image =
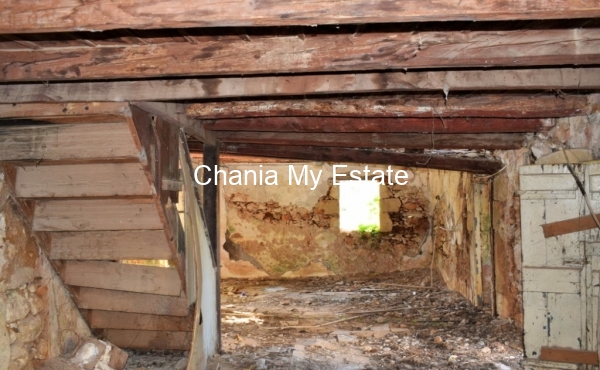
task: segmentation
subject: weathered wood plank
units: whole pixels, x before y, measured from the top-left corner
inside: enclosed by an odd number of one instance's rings
[[[257,117],[288,117],[317,116],[321,117],[392,118],[421,117],[419,118],[456,117],[542,118],[576,115],[586,112],[588,103],[587,98],[568,96],[564,100],[553,95],[497,95],[483,94],[485,95],[457,96],[450,95],[447,100],[440,95],[379,97],[344,99],[314,99],[292,100],[245,101],[189,104],[187,111],[188,115],[202,119],[209,119]]]
[[[441,117],[421,118],[380,118],[336,117],[312,117],[279,117],[237,118],[221,119],[206,121],[203,125],[206,130],[227,131],[260,131],[283,132],[317,132],[326,133],[361,132],[365,133],[380,132],[397,133],[401,132],[412,133],[423,132],[446,133],[488,133],[533,132],[546,131],[551,127],[550,122],[539,119],[472,118],[445,118]]]
[[[192,335],[190,332],[178,331],[180,332],[166,331],[128,330],[108,329],[101,332],[101,336],[108,341],[121,348],[140,349],[152,349],[175,350],[189,350],[192,342]]]
[[[107,123],[103,124],[39,125],[33,126],[0,126],[0,160],[7,161],[38,161],[36,162],[67,160],[76,161],[106,159],[116,160],[123,159],[138,159],[139,152],[135,146],[127,123]]]
[[[278,132],[228,131],[218,131],[217,136],[218,140],[227,143],[265,144],[271,145],[322,146],[327,146],[365,148],[399,148],[422,149],[517,149],[523,147],[525,140],[524,134],[505,133],[501,134],[436,134],[394,133],[300,133]]]
[[[36,102],[51,100],[64,102],[115,101],[131,100],[136,101],[178,100],[220,98],[243,96],[249,97],[264,96],[316,95],[323,94],[383,92],[412,91],[444,91],[508,90],[600,89],[600,68],[539,68],[541,69],[436,71],[422,72],[398,72],[347,74],[326,74],[312,75],[182,79],[172,80],[156,80],[33,84],[20,84],[0,85],[0,100],[9,103]],[[557,110],[562,106],[570,112],[581,109],[557,102]],[[454,97],[451,92],[449,98]]]
[[[174,257],[174,261],[182,281],[185,280],[185,267],[182,261],[182,251],[178,250],[179,246],[178,238],[180,233],[179,217],[174,205],[177,201],[178,193],[162,189],[163,179],[175,179],[179,178],[178,169],[178,151],[179,145],[178,140],[179,130],[176,126],[169,123],[159,116],[152,115],[136,106],[131,106],[128,119],[136,146],[146,154],[142,161],[147,178],[153,184],[157,195],[154,199],[159,219],[163,223],[169,245]]]
[[[463,171],[474,173],[494,173],[501,169],[502,165],[501,161],[482,158],[471,158],[430,154],[400,153],[395,152],[364,149],[329,147],[269,146],[246,144],[221,145],[220,152],[263,157],[288,158],[304,160],[347,163],[385,164],[410,167]]]
[[[598,353],[594,351],[587,351],[568,348],[548,347],[541,347],[541,351],[539,359],[543,361],[548,361],[564,363],[582,364],[595,365],[599,365]]]
[[[149,113],[160,116],[164,120],[167,122],[183,129],[186,133],[203,142],[208,142],[214,144],[214,135],[211,133],[206,133],[201,125],[193,119],[190,119],[186,114],[186,105],[174,103],[140,102],[131,104]]]
[[[21,102],[9,102],[14,104],[0,104],[0,118],[37,118],[39,119],[48,118],[84,116],[121,116],[124,112],[128,110],[126,103],[103,102],[91,102],[79,103],[71,101],[64,103],[45,103],[42,101],[55,100],[43,98],[40,103],[30,104],[17,104]],[[9,103],[5,99],[0,99],[1,102]],[[6,84],[3,88],[8,88]]]
[[[163,230],[142,230],[138,231],[113,231],[91,232],[51,232],[51,249],[49,257],[53,260],[110,260],[133,259],[172,259],[173,255],[170,249]]]
[[[140,293],[127,292],[92,288],[78,287],[71,288],[75,303],[82,309],[113,311],[158,315],[181,316],[187,317],[189,314],[187,306],[187,298],[183,297],[178,297]]]
[[[94,231],[163,229],[163,224],[158,215],[156,206],[151,199],[106,199],[102,200],[51,200],[37,201],[33,223],[33,230],[38,231]]]
[[[248,2],[241,0],[218,2],[209,0],[195,1],[160,0],[151,4],[138,0],[131,0],[116,3],[99,0],[92,0],[80,3],[63,0],[54,1],[50,6],[34,5],[16,0],[8,0],[3,5],[3,10],[0,14],[0,33],[56,32],[95,31],[124,28],[141,29],[164,28],[298,25],[345,24],[465,20],[561,19],[578,18],[591,18],[600,16],[600,5],[595,1],[567,0],[563,1],[541,0],[522,2],[511,2],[466,0],[458,2],[451,0],[432,1],[406,0],[401,2],[391,1],[350,0],[341,2],[297,0],[281,2],[275,1]]]
[[[364,71],[409,68],[456,68],[575,65],[592,65],[600,63],[600,29],[556,29],[501,31],[392,32],[388,33],[322,34],[302,39],[296,36],[256,37],[250,42],[237,38],[205,41],[197,46],[186,42],[94,48],[83,46],[79,48],[26,50],[0,50],[0,81],[18,81],[153,77],[203,75],[245,75],[249,74],[350,71]]]
[[[65,261],[62,266],[59,272],[64,283],[68,285],[94,288],[114,290],[162,295],[179,296],[181,292],[181,282],[175,269],[150,266],[146,266],[103,261]]]
[[[547,238],[566,234],[576,232],[597,228],[597,226],[592,215],[585,216],[541,225],[544,232],[544,236]],[[596,217],[600,218],[600,214],[596,214]]]
[[[130,195],[152,196],[152,191],[140,163],[108,163],[104,164],[83,164],[36,166],[17,166],[16,189],[16,196],[24,198],[75,197],[132,196]]]
[[[95,310],[83,310],[83,314],[92,329],[101,329],[143,330],[160,331],[181,331],[192,332],[193,317],[163,316],[109,311]]]

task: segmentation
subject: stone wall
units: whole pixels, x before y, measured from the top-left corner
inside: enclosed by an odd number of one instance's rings
[[[66,290],[57,276],[40,248],[41,241],[32,235],[30,227],[13,197],[5,180],[5,173],[0,170],[0,370],[32,370],[45,359],[55,357],[74,349],[80,338],[89,336],[90,332]]]
[[[333,185],[333,172],[330,164],[317,165],[307,164],[307,168],[314,171],[324,170],[316,187],[312,190],[313,184],[303,185],[289,184],[289,163],[263,165],[262,171],[273,170],[278,173],[279,180],[278,185],[250,186],[225,184],[221,188],[221,203],[222,277],[274,277],[321,276],[335,274],[376,273],[389,272],[411,267],[427,267],[430,263],[430,254],[425,243],[430,232],[428,195],[424,192],[427,188],[427,175],[425,171],[409,171],[410,178],[407,185],[388,184],[380,186],[380,231],[376,233],[362,232],[341,232],[339,226],[339,185]],[[225,164],[227,171],[257,169],[257,164]],[[364,169],[364,165],[349,165],[342,173],[347,173],[353,169]],[[369,165],[371,170],[388,168],[384,166]],[[303,163],[293,165],[300,173]]]
[[[593,158],[600,158],[600,95],[592,95],[589,100],[589,115],[557,119],[552,119],[553,126],[551,130],[545,133],[540,133],[532,137],[528,149],[509,151],[498,151],[494,154],[505,163],[505,169],[494,177],[493,188],[493,214],[495,278],[495,292],[497,312],[499,316],[515,320],[518,325],[522,326],[523,319],[521,263],[522,262],[520,205],[519,194],[519,167],[533,163],[540,158],[563,149],[588,149],[592,151]]]
[[[322,176],[313,191],[311,185],[289,185],[289,163],[262,165],[262,171],[275,170],[278,175],[278,185],[249,186],[221,184],[221,253],[222,276],[239,278],[344,275],[360,273],[383,273],[414,268],[436,268],[450,288],[459,292],[476,304],[492,305],[491,231],[490,178],[473,183],[474,175],[461,172],[398,168],[408,172],[409,177],[407,185],[390,184],[379,185],[380,231],[376,234],[340,231],[339,222],[340,203],[339,186],[333,184],[332,164],[293,164],[297,172],[305,165],[312,171],[324,170]],[[225,163],[223,168],[228,171],[256,169],[258,164]],[[349,165],[342,173],[347,173],[353,169],[364,169],[365,165]],[[387,168],[370,165],[371,170]]]

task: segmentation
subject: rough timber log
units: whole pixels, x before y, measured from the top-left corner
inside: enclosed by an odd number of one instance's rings
[[[294,36],[269,37],[263,36],[248,42],[240,38],[204,41],[197,44],[182,42],[105,46],[98,48],[83,47],[57,48],[44,48],[36,50],[0,50],[0,81],[99,79],[114,79],[168,76],[233,75],[351,71],[365,71],[416,68],[449,68],[506,67],[572,65],[589,65],[600,64],[600,29],[576,29],[488,31],[403,32],[311,35],[305,38]]]
[[[502,168],[502,163],[496,159],[462,157],[447,155],[423,153],[400,153],[392,151],[367,149],[332,147],[281,146],[271,145],[237,144],[225,144],[221,146],[221,153],[235,154],[253,156],[316,161],[325,161],[343,163],[358,163],[391,165],[462,171],[477,173],[494,173]],[[199,150],[192,145],[193,150]]]
[[[354,0],[338,1],[318,0],[314,1],[304,0],[277,1],[267,0],[250,1],[234,0],[223,2],[208,0],[191,1],[161,0],[150,3],[140,0],[129,0],[116,2],[101,0],[88,0],[80,3],[67,0],[55,0],[49,3],[24,2],[20,0],[6,0],[0,13],[0,33],[95,31],[124,28],[140,29],[163,28],[253,26],[264,26],[377,23],[433,21],[467,20],[478,21],[490,20],[595,18],[600,16],[600,4],[596,1],[566,0],[561,1],[547,0],[518,1],[440,0],[436,1],[410,0],[397,1],[383,0]]]
[[[425,134],[403,133],[369,133],[299,133],[275,132],[227,131],[217,132],[217,140],[226,143],[234,143],[307,146],[327,146],[361,148],[388,148],[423,149],[485,149],[489,150],[500,149],[508,150],[521,148],[526,143],[524,134],[505,133],[501,134]]]

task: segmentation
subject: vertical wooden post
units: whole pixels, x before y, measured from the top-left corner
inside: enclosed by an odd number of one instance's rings
[[[218,186],[216,183],[215,174],[219,164],[219,152],[218,143],[211,145],[204,143],[203,152],[203,164],[211,170],[203,170],[203,182],[208,184],[203,185],[203,194],[202,199],[206,223],[216,268],[216,292],[217,312],[218,346],[217,351],[220,352],[222,347],[221,336],[220,284],[220,250],[218,238]],[[213,179],[208,183],[207,183],[209,179]]]

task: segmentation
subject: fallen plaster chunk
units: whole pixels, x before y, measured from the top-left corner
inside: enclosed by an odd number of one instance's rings
[[[127,361],[128,356],[127,353],[110,343],[95,339],[88,339],[84,341],[70,358],[58,358],[47,360],[39,370],[123,370]]]

